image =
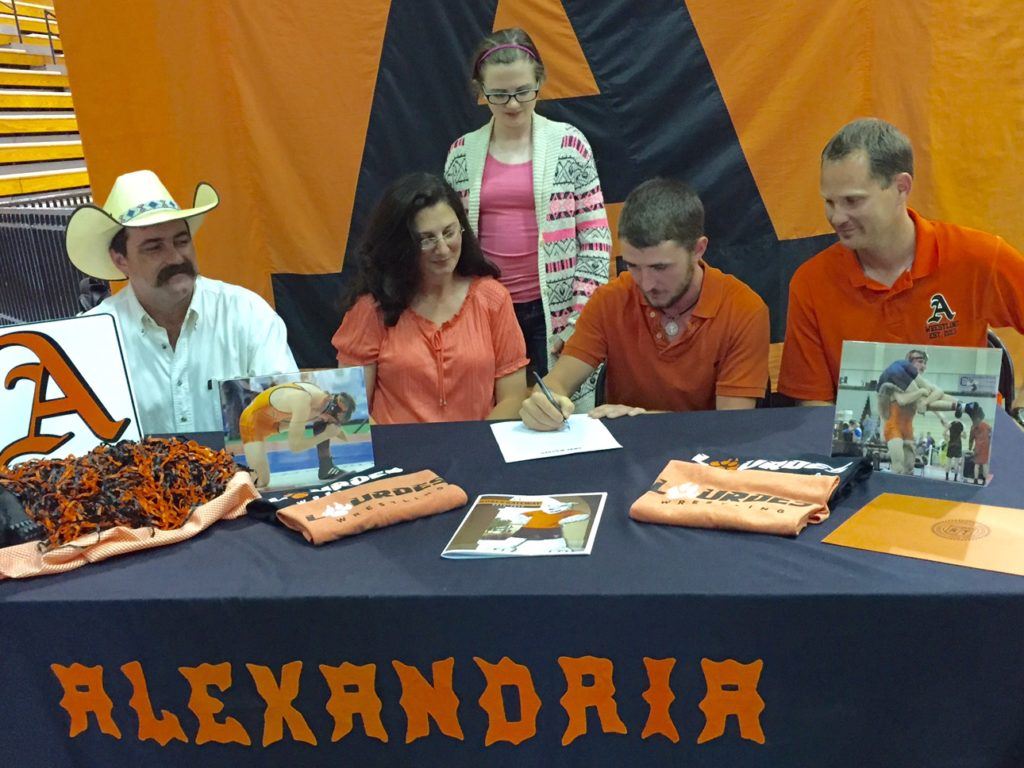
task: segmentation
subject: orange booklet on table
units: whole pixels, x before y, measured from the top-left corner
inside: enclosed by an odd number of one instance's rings
[[[1024,509],[1020,509],[885,493],[874,499],[824,539],[825,543],[1024,576]]]

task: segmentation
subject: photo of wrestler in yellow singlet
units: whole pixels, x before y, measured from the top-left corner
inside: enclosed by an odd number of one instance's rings
[[[373,461],[362,368],[350,368],[260,377],[221,383],[225,431],[225,447],[250,470],[257,488],[301,487],[339,478],[348,472],[372,466]]]
[[[268,437],[282,431],[287,432],[289,449],[297,453],[327,442],[332,438],[346,439],[339,426],[349,420],[355,408],[354,400],[345,393],[332,395],[307,382],[298,382],[278,385],[261,392],[243,412],[239,421],[239,428],[246,458],[258,489],[267,486],[271,477],[265,443]],[[307,424],[318,421],[326,425],[311,436],[306,435]]]

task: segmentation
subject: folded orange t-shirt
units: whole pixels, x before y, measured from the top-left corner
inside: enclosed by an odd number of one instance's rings
[[[667,464],[652,487],[631,506],[630,515],[636,521],[704,528],[736,530],[795,536],[809,523],[820,523],[830,515],[827,503],[839,480],[837,476],[818,476],[754,470],[739,472],[689,462],[673,460]]]
[[[338,491],[311,501],[294,505],[277,511],[277,516],[282,524],[300,533],[311,543],[318,545],[368,530],[443,512],[463,506],[467,503],[467,495],[461,487],[449,483],[432,471],[424,470],[416,473],[387,477],[377,481]]]

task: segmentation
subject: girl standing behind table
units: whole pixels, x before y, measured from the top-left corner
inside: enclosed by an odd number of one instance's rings
[[[493,118],[484,126],[459,138],[451,145],[445,166],[445,177],[462,199],[485,256],[501,269],[501,279],[511,294],[533,369],[544,376],[573,330],[576,318],[595,289],[608,281],[611,242],[602,191],[591,149],[584,135],[572,125],[546,119],[533,111],[544,79],[544,66],[534,43],[522,29],[513,28],[494,32],[481,42],[471,60],[471,81],[475,92],[484,98]],[[593,381],[581,388],[581,396],[593,391]]]
[[[526,395],[525,347],[507,290],[497,281],[498,269],[484,258],[456,194],[441,178],[428,174],[412,174],[399,179],[386,191],[371,218],[358,253],[357,273],[343,301],[344,320],[332,339],[340,365],[363,365],[372,418],[379,424],[515,418]]]

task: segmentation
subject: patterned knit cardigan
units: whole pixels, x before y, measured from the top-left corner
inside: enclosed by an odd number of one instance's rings
[[[538,251],[538,271],[548,337],[558,336],[564,341],[570,336],[580,311],[598,286],[608,282],[611,240],[600,183],[590,146],[581,132],[570,124],[549,120],[534,112],[532,126],[534,199],[539,234]],[[493,124],[493,119],[481,128],[461,137],[452,144],[445,165],[444,176],[461,198],[474,231],[478,231],[481,182]],[[555,362],[549,350],[549,369]],[[581,391],[592,390],[592,381],[589,387],[585,384]]]

